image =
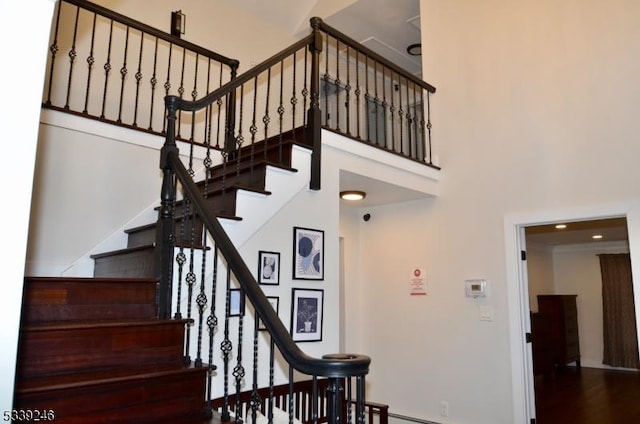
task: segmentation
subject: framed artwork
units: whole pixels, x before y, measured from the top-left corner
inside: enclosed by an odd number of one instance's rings
[[[244,296],[241,289],[230,289],[229,295],[230,297],[230,307],[229,316],[244,316],[245,303]]]
[[[294,341],[322,341],[323,308],[323,297],[324,291],[317,289],[304,289],[292,288],[292,295],[291,333]]]
[[[279,285],[280,263],[280,253],[276,252],[259,251],[258,280],[259,284],[274,285]]]
[[[294,227],[293,266],[293,279],[302,280],[323,280],[324,272],[324,231],[298,227]]]
[[[267,296],[267,298],[269,302],[277,314],[278,314],[279,310],[279,297],[275,296]],[[258,329],[260,331],[266,330],[266,328],[263,323],[262,320],[259,320]]]

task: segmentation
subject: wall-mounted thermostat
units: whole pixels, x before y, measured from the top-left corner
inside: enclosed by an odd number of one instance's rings
[[[465,293],[467,297],[474,297],[472,298],[485,297],[487,294],[487,281],[483,279],[471,279],[469,280],[465,280]]]

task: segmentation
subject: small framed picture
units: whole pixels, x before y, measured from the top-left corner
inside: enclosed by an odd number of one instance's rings
[[[293,262],[293,279],[302,280],[323,280],[324,270],[324,231],[298,227],[294,227],[294,240],[293,251],[294,255]]]
[[[230,289],[229,293],[230,299],[230,305],[229,316],[244,316],[245,303],[244,296],[241,289]]]
[[[280,263],[280,253],[276,252],[259,251],[258,280],[259,284],[272,285],[279,285]]]
[[[279,297],[275,296],[267,296],[267,298],[269,302],[273,308],[277,315],[279,312]],[[263,323],[262,320],[259,320],[258,329],[260,331],[266,330],[266,328]]]
[[[309,341],[322,341],[323,308],[323,297],[324,291],[317,289],[304,289],[292,288],[292,295],[291,333],[294,341],[298,341],[302,342]]]

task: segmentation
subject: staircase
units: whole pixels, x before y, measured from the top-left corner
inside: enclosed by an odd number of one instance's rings
[[[55,423],[102,423],[107,422],[130,423],[145,423],[206,422],[204,397],[207,367],[196,368],[185,366],[183,358],[183,344],[185,320],[160,320],[156,318],[156,283],[155,279],[49,278],[26,278],[17,370],[15,409],[55,415]]]
[[[148,423],[200,423],[219,422],[219,415],[210,411],[205,402],[206,382],[210,366],[194,367],[184,362],[185,330],[190,319],[158,320],[157,293],[157,280],[154,276],[155,222],[125,231],[128,235],[128,245],[125,249],[94,255],[95,265],[94,278],[27,278],[25,283],[14,409],[35,411],[55,417],[55,423]],[[199,183],[208,202],[219,217],[241,220],[236,214],[235,203],[236,193],[242,190],[270,194],[265,189],[267,167],[276,167],[296,173],[291,166],[292,141],[283,144],[280,139],[273,148],[269,142],[251,146],[254,160],[236,163],[233,158],[227,164],[211,168],[208,181]],[[200,235],[201,223],[182,213],[182,204],[178,202],[175,215],[177,227],[185,221],[188,235],[192,224],[198,230],[193,233]],[[236,155],[241,158],[246,153],[241,150]],[[201,239],[195,239],[194,243],[201,246]],[[176,245],[183,243],[178,236]]]

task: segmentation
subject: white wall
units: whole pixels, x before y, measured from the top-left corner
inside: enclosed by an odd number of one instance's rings
[[[640,65],[633,43],[640,35],[636,17],[640,14],[640,4],[632,1],[525,1],[421,0],[423,59],[423,76],[439,89],[433,100],[433,136],[443,169],[439,198],[373,209],[372,220],[360,235],[363,317],[362,344],[359,350],[374,357],[368,392],[372,399],[391,404],[391,411],[445,423],[513,424],[522,400],[514,398],[511,345],[522,341],[510,339],[508,288],[518,282],[507,277],[504,218],[509,214],[598,208],[603,205],[635,202],[638,198],[637,183],[640,173],[635,163],[640,151],[637,138],[640,85],[634,84]],[[484,302],[493,308],[494,321],[479,321],[479,302],[464,298],[463,281],[468,278],[487,278],[492,292]],[[407,269],[420,263],[426,268],[431,294],[425,298],[409,298],[406,288]],[[450,417],[440,417],[439,401],[449,401]]]
[[[3,348],[0,354],[0,373],[3,377],[0,386],[0,406],[3,411],[10,411],[12,407],[16,352],[19,326],[28,225],[39,116],[42,85],[49,29],[54,4],[53,0],[39,0],[30,2],[7,2],[4,6],[4,12],[11,17],[0,29],[0,37],[3,53],[8,60],[15,60],[14,66],[0,66],[0,80],[4,81],[3,94],[5,100],[0,107],[0,116],[6,153],[5,162],[0,170],[2,180],[7,188],[6,193],[11,195],[4,212],[6,241],[2,246],[1,253],[3,260],[3,281],[0,298],[0,307],[3,317],[0,327],[0,337],[3,341]]]

